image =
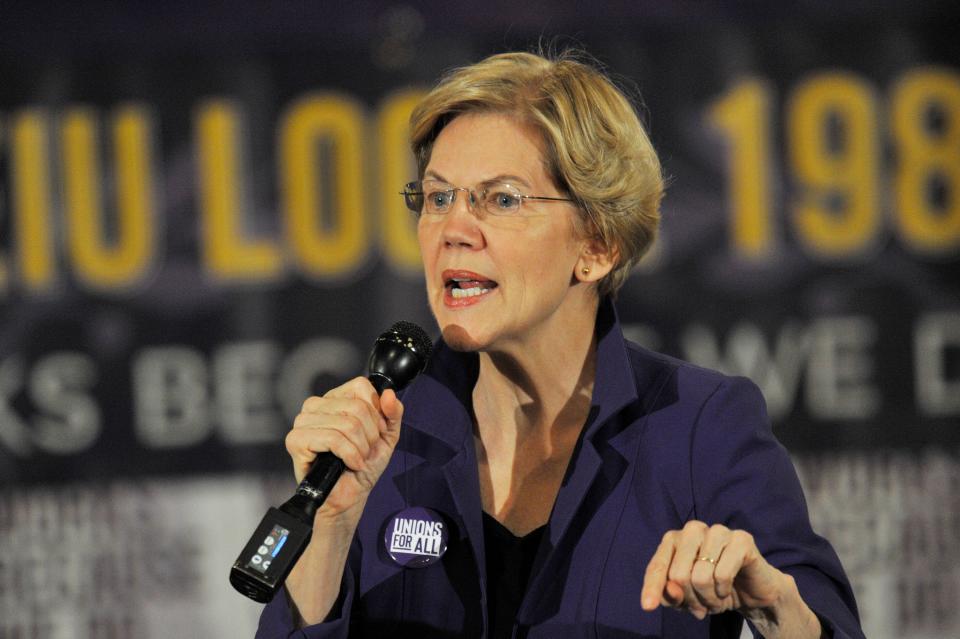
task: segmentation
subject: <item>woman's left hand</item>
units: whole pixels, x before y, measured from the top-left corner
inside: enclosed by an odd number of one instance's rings
[[[710,526],[700,521],[690,521],[680,530],[673,530],[666,533],[646,569],[641,597],[642,609],[651,611],[662,605],[687,610],[698,619],[731,610],[738,611],[757,625],[774,627],[773,635],[820,637],[820,624],[816,617],[801,599],[793,578],[768,563],[758,550],[751,534],[741,530],[732,530],[720,524]]]

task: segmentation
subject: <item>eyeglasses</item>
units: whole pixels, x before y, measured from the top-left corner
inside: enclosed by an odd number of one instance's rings
[[[491,215],[500,216],[518,216],[524,200],[575,202],[575,200],[568,198],[524,195],[516,186],[502,182],[490,182],[482,184],[476,189],[458,187],[436,180],[425,180],[407,183],[402,193],[407,207],[418,215],[423,214],[444,215],[451,210],[456,200],[457,192],[462,191],[468,195],[468,207],[473,208],[478,206]]]

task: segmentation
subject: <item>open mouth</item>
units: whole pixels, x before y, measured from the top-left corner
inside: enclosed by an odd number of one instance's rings
[[[449,293],[449,295],[455,299],[459,299],[484,295],[495,289],[498,285],[495,281],[480,279],[461,277],[452,277],[445,280],[445,287]]]

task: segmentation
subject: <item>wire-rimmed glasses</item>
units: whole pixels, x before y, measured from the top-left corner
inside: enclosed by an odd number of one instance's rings
[[[449,212],[455,203],[458,192],[462,191],[468,195],[467,203],[470,208],[480,207],[484,212],[497,216],[518,216],[525,200],[575,202],[570,198],[525,195],[516,187],[506,182],[495,181],[483,183],[475,189],[454,186],[438,180],[424,180],[411,182],[405,185],[402,193],[407,207],[416,214],[444,215]]]

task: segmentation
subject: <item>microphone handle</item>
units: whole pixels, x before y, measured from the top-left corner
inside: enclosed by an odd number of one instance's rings
[[[295,492],[309,498],[314,504],[314,508],[318,508],[323,504],[338,480],[345,468],[345,463],[331,452],[327,451],[318,454],[314,462]],[[388,388],[393,388],[392,380],[381,373],[373,372],[367,376],[379,396]]]
[[[237,591],[254,600],[263,603],[271,601],[311,540],[314,516],[333,488],[345,468],[344,463],[331,452],[324,452],[319,454],[294,495],[277,508],[270,508],[263,518],[232,567],[229,580]],[[379,395],[387,388],[393,388],[393,384],[389,377],[372,371],[368,377]]]

